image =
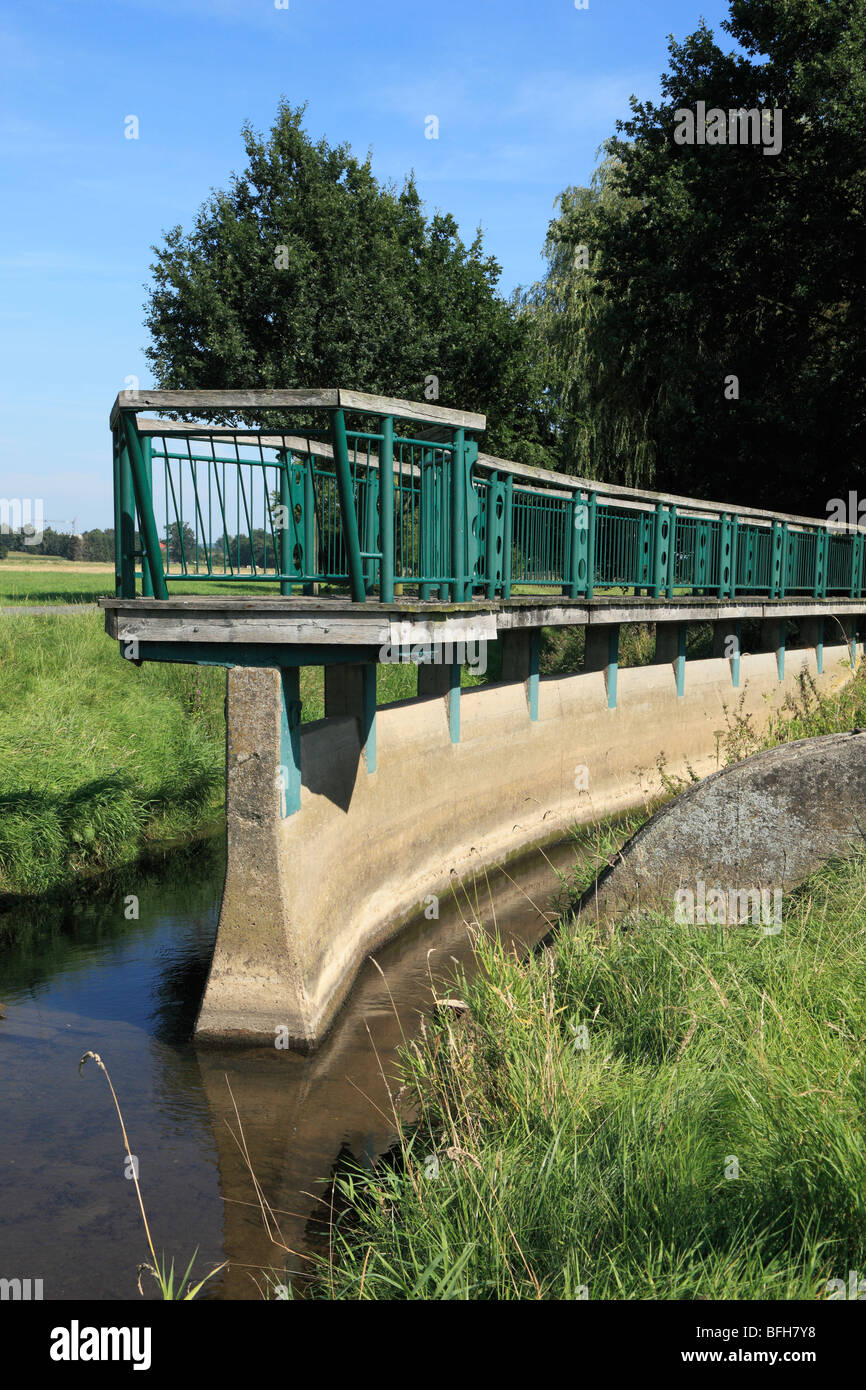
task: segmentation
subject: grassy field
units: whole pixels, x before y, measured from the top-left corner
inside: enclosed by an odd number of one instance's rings
[[[105,637],[101,614],[68,616],[10,616],[0,619],[0,894],[42,892],[90,870],[115,867],[135,859],[147,845],[198,834],[222,810],[224,793],[224,672],[213,669],[145,665],[139,668],[119,658],[115,645]]]
[[[587,921],[565,923],[554,944],[520,963],[493,941],[478,943],[479,974],[454,986],[470,1011],[434,1020],[405,1052],[403,1099],[417,1106],[418,1121],[403,1131],[399,1151],[371,1170],[346,1173],[336,1181],[337,1226],[331,1255],[317,1267],[313,1295],[331,1299],[810,1299],[827,1297],[829,1281],[866,1268],[866,1068],[861,1047],[866,1024],[866,857],[827,867],[790,899],[780,935],[762,937],[760,927],[699,928],[659,918],[604,941]]]

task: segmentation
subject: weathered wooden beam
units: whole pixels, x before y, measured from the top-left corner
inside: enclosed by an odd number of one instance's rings
[[[182,391],[153,389],[120,392],[112,408],[111,423],[113,427],[117,414],[122,410],[166,409],[187,412],[199,410],[216,411],[244,411],[266,409],[343,409],[355,412],[389,415],[402,420],[440,423],[480,432],[486,428],[486,415],[441,407],[425,402],[414,402],[344,389],[233,390],[198,390]]]

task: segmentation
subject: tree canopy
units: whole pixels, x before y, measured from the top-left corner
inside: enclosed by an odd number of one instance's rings
[[[312,141],[302,127],[303,110],[283,101],[267,139],[244,127],[247,168],[201,207],[190,231],[170,229],[156,253],[146,319],[152,338],[148,356],[160,387],[180,389],[323,387],[339,385],[416,400],[429,399],[488,414],[487,448],[535,462],[546,462],[549,440],[538,404],[539,378],[531,350],[532,324],[496,291],[502,268],[484,251],[480,229],[469,247],[461,241],[455,219],[448,213],[425,214],[413,177],[407,177],[401,190],[377,182],[368,159],[359,162],[347,146]]]
[[[594,476],[747,503],[824,512],[827,498],[844,488],[866,442],[866,275],[866,0],[731,0],[730,18],[722,25],[740,49],[724,52],[704,23],[682,43],[669,41],[670,63],[658,105],[632,100],[632,115],[605,146],[605,160],[591,187],[566,189],[548,233],[549,273],[526,305],[541,326],[551,358],[550,381],[561,438],[561,465]],[[677,110],[782,110],[782,146],[777,154],[766,154],[762,144],[677,143]]]

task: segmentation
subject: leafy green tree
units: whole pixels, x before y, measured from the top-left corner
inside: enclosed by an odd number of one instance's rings
[[[672,40],[660,104],[632,102],[632,116],[606,146],[606,161],[591,190],[567,190],[548,238],[549,274],[539,296],[541,317],[557,370],[553,375],[565,455],[575,471],[735,501],[824,513],[828,497],[844,492],[866,440],[866,0],[731,0],[730,18],[722,25],[740,49],[725,53],[704,24],[681,44]],[[782,110],[782,149],[766,154],[764,144],[677,144],[677,110],[697,110],[698,101],[723,110]],[[579,265],[575,251],[588,246],[588,266]]]
[[[312,141],[301,126],[303,110],[282,102],[268,139],[244,127],[247,168],[201,207],[190,232],[173,227],[156,253],[146,318],[153,340],[147,354],[159,385],[165,388],[347,386],[361,390],[483,411],[488,417],[487,450],[513,453],[519,444],[539,462],[546,462],[552,440],[539,399],[540,382],[531,354],[532,324],[496,291],[502,268],[484,251],[480,230],[469,247],[462,243],[454,217],[438,212],[428,220],[411,175],[400,190],[377,183],[368,160],[358,161],[347,146]]]
[[[168,528],[168,550],[170,560],[174,562],[184,561],[189,567],[194,564],[196,556],[196,546],[195,535],[190,525],[185,522],[180,527],[177,522],[171,522]]]

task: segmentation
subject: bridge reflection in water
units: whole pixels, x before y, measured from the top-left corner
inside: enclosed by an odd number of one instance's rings
[[[267,1285],[266,1271],[281,1279],[287,1271],[301,1293],[310,1268],[309,1253],[327,1254],[329,1177],[346,1158],[368,1165],[396,1141],[393,1105],[397,1048],[417,1033],[420,1012],[430,1012],[434,997],[454,996],[453,977],[460,966],[471,974],[476,930],[497,928],[503,942],[521,952],[544,937],[554,916],[556,899],[571,877],[575,860],[575,845],[571,839],[461,886],[441,902],[439,921],[417,920],[363,966],[350,999],[324,1044],[311,1056],[267,1048],[200,1046],[196,1053],[217,1147],[220,1187],[224,1200],[225,1253],[231,1267],[220,1277],[219,1297],[252,1298]],[[270,1233],[256,1196],[251,1171],[274,1214]],[[410,1117],[405,1103],[400,1110],[404,1122]]]

